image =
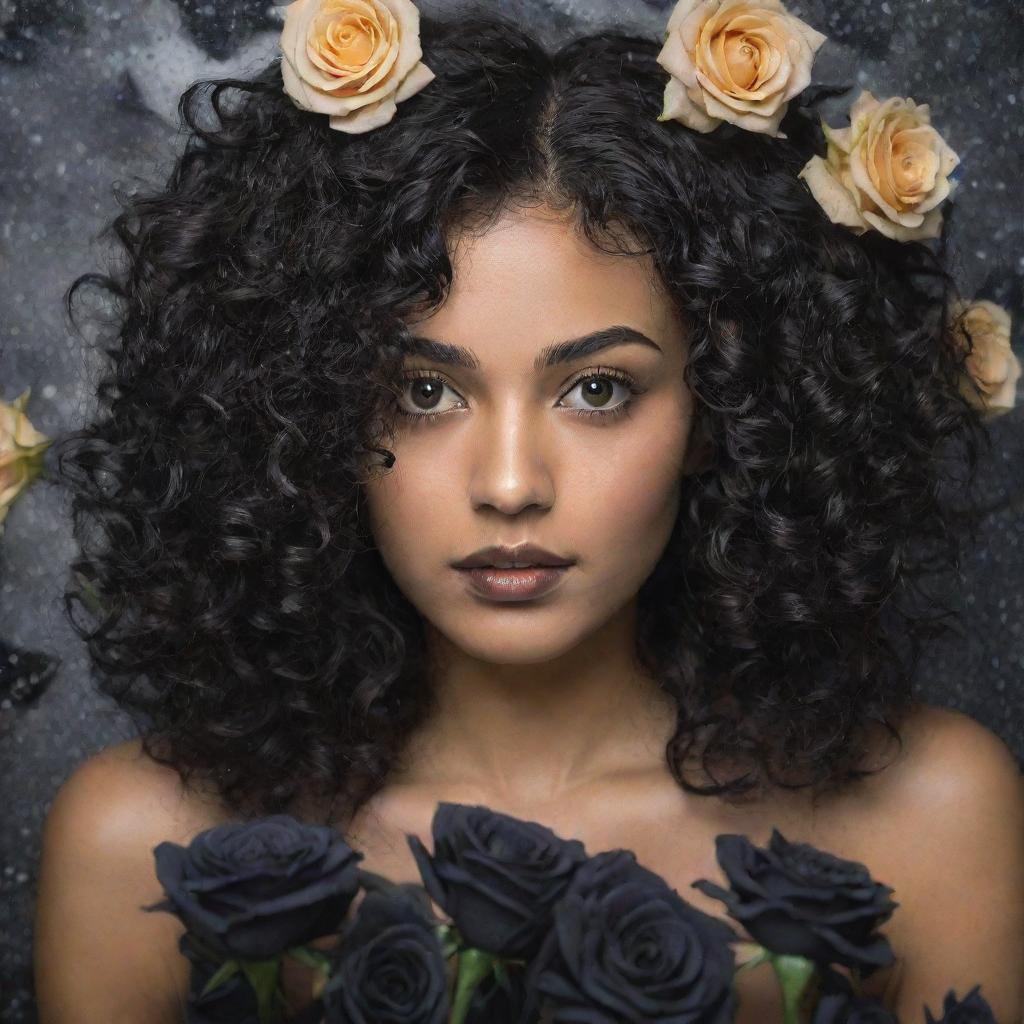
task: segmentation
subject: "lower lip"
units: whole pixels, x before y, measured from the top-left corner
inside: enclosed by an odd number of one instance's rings
[[[482,596],[495,601],[522,601],[541,596],[552,590],[562,580],[570,565],[556,567],[502,568],[488,567],[457,570],[468,578],[473,589]]]

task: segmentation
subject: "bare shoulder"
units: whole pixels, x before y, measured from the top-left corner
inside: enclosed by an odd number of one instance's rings
[[[919,795],[927,795],[937,785],[943,794],[950,795],[949,786],[968,787],[984,784],[1014,788],[1021,784],[1021,769],[1014,754],[996,733],[968,714],[953,709],[921,704],[907,721],[904,731],[909,765],[914,770],[905,774],[903,782]]]
[[[944,993],[953,987],[961,998],[972,985],[980,983],[999,1021],[1019,1021],[1024,1013],[1024,778],[1015,755],[995,732],[965,713],[921,704],[900,728],[903,749],[879,778],[877,814],[872,815],[880,855],[897,889],[900,944],[906,960],[899,996],[900,1018],[921,1019],[923,1004],[938,1012]]]
[[[173,769],[154,760],[145,753],[141,739],[137,737],[103,749],[79,764],[58,791],[49,815],[57,819],[86,817],[94,827],[90,830],[97,838],[108,835],[123,841],[134,835],[150,836],[156,832],[177,842],[218,821],[222,813],[216,803],[194,789],[187,790]]]
[[[164,839],[186,845],[194,835],[214,823],[210,806],[184,790],[177,773],[146,756],[138,739],[111,746],[83,761],[61,785],[50,806],[43,828],[34,928],[34,969],[41,1024],[102,1020],[124,1024],[161,1023],[181,1020],[182,999],[188,983],[188,964],[176,947],[182,928],[173,914],[143,911],[142,907],[160,901],[163,892],[155,873],[154,847]]]
[[[956,866],[953,858],[989,855],[994,842],[1011,858],[1024,855],[1024,775],[1013,752],[997,734],[971,716],[955,710],[922,704],[900,725],[901,748],[865,790],[864,818],[895,859],[902,855],[913,864],[915,877],[922,875],[922,848],[943,849],[942,858],[929,857],[929,863],[942,862],[948,872]]]

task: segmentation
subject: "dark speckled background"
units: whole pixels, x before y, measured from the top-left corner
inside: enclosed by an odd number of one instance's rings
[[[116,210],[111,184],[163,180],[177,145],[175,106],[180,92],[194,79],[251,71],[275,53],[281,13],[273,4],[158,0],[74,2],[0,0],[0,397],[9,401],[31,386],[30,417],[49,437],[78,426],[90,407],[91,357],[70,334],[61,309],[60,296],[76,274],[99,267],[106,252],[95,236]],[[931,104],[933,123],[962,158],[962,183],[950,221],[952,251],[964,294],[993,298],[1014,315],[1014,350],[1023,355],[1024,215],[1021,188],[1024,141],[1024,14],[1015,0],[809,0],[789,7],[829,37],[815,63],[815,83],[863,85],[879,96],[900,94]],[[32,701],[0,700],[0,790],[4,799],[0,842],[0,1022],[33,1021],[29,949],[39,830],[54,791],[76,764],[92,752],[133,733],[130,721],[90,691],[81,646],[64,619],[60,595],[73,549],[64,501],[55,487],[41,480],[11,509],[0,545],[0,639],[61,659],[50,685]],[[966,612],[964,636],[929,651],[918,675],[923,698],[968,712],[1000,735],[1024,760],[1024,404],[992,422],[993,453],[983,466],[983,491],[989,512],[978,548],[964,565],[956,599]],[[636,0],[509,0],[501,6],[555,41],[614,22],[658,38],[671,4]],[[837,127],[851,97],[837,97],[822,108]],[[423,1],[425,11],[444,11],[445,4]]]

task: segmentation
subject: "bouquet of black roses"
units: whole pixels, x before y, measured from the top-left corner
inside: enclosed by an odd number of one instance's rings
[[[245,823],[219,825],[196,836],[187,848],[166,841],[155,848],[156,870],[166,898],[142,910],[174,912],[186,926],[179,947],[192,964],[188,1024],[276,1024],[288,1020],[305,1024],[495,1024],[664,1022],[668,1024],[729,1024],[737,1013],[735,979],[739,972],[770,964],[781,986],[786,1024],[888,1024],[896,1019],[876,1001],[863,995],[860,984],[874,971],[893,962],[893,952],[877,928],[893,914],[892,889],[874,881],[864,866],[801,843],[789,843],[776,829],[767,848],[756,847],[743,835],[718,835],[715,846],[729,889],[701,879],[692,885],[721,902],[754,941],[743,942],[728,924],[699,910],[623,848],[589,855],[580,841],[562,839],[545,826],[475,806],[439,803],[432,824],[433,852],[415,836],[407,836],[423,884],[396,884],[359,866],[362,859],[335,830],[279,814]],[[949,991],[939,1022],[925,1008],[925,1024],[995,1024],[977,985],[960,1001]],[[286,956],[318,972],[313,1002],[292,1016],[280,983]],[[735,963],[738,944],[751,955],[740,967]]]

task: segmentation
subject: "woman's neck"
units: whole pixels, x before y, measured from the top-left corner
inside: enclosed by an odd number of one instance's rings
[[[583,783],[611,775],[664,768],[664,750],[675,724],[675,705],[638,666],[633,656],[635,608],[630,606],[593,636],[556,659],[542,663],[496,664],[477,661],[428,628],[428,643],[433,709],[429,719],[411,738],[391,779],[398,784],[445,786],[470,784],[484,793],[516,803],[552,800]]]

